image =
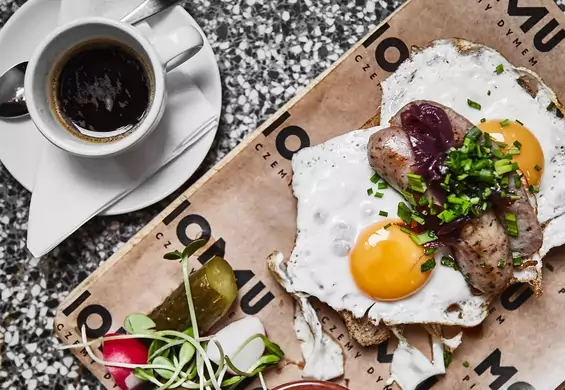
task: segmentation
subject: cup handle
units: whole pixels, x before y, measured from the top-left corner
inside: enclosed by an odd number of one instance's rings
[[[188,60],[201,50],[203,46],[203,38],[197,29],[191,25],[189,19],[180,14],[186,11],[173,8],[170,14],[151,26],[150,22],[141,22],[135,26],[141,33],[151,44],[159,56],[166,71],[169,72]]]

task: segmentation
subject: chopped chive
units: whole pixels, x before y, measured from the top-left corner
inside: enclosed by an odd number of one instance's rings
[[[517,149],[521,149],[522,145],[517,139],[516,142],[515,140],[513,144]]]
[[[457,215],[453,212],[449,210],[443,210],[442,212],[438,214],[438,218],[444,222],[444,223],[448,223],[451,222],[457,218]]]
[[[410,209],[404,202],[400,202],[398,205],[397,213],[398,217],[402,219],[405,223],[409,225],[411,223],[412,219],[412,213]]]
[[[388,212],[384,211],[385,210],[380,210],[379,213],[380,216],[386,217],[388,216]]]
[[[407,174],[408,182],[409,187],[414,191],[421,193],[424,193],[427,189],[427,187],[424,181],[422,176],[417,174]]]
[[[412,214],[412,220],[416,222],[421,225],[424,225],[425,223],[424,219],[419,216],[415,214]]]
[[[501,179],[500,186],[503,188],[508,188],[509,184],[509,180],[508,176],[506,176]]]
[[[512,164],[509,161],[505,159],[501,159],[494,162],[494,166],[495,170],[504,166]]]
[[[498,267],[501,268],[502,268],[506,265],[506,261],[503,259],[501,259],[498,263]]]
[[[368,188],[367,191],[367,195],[369,195],[369,196],[373,194],[373,190],[372,188]]]
[[[511,195],[509,196],[510,200],[515,201],[520,199],[520,196],[518,195]]]
[[[508,145],[506,143],[502,142],[497,142],[497,145],[501,148],[506,148]]]
[[[497,74],[501,74],[504,71],[503,64],[499,64],[495,69],[495,71]]]
[[[420,246],[430,242],[436,241],[438,238],[433,231],[427,231],[425,232],[417,235],[413,234],[410,236],[413,242]]]
[[[514,257],[513,260],[513,265],[516,266],[520,266],[522,263],[522,258],[520,257]]]
[[[456,263],[452,257],[446,256],[442,256],[441,261],[441,265],[449,267],[455,269],[453,270],[458,270],[458,267]]]
[[[503,158],[503,153],[498,149],[494,149],[492,152],[493,155],[498,158],[501,159]]]
[[[523,125],[523,124],[520,120],[516,119],[515,120],[518,124]]]
[[[385,182],[379,182],[378,185],[378,189],[381,190],[386,189],[388,188],[388,184]]]
[[[419,199],[418,203],[420,206],[424,206],[428,204],[428,200],[427,197],[423,196]]]
[[[519,148],[515,147],[511,147],[507,150],[507,154],[511,156],[518,155],[520,154],[520,152]]]
[[[521,186],[521,180],[520,175],[519,177],[516,173],[514,176],[514,185],[516,188],[520,188]]]
[[[443,355],[444,364],[445,368],[448,368],[452,361],[452,352],[450,352],[446,350],[444,350]]]
[[[481,110],[481,105],[478,103],[469,99],[467,99],[467,104],[471,107],[478,110]]]
[[[376,173],[374,173],[370,179],[370,181],[374,184],[375,184],[380,180],[380,176]]]
[[[430,271],[436,266],[436,262],[434,258],[431,258],[429,259],[421,265],[421,271],[422,273]]]
[[[478,127],[474,126],[473,126],[466,135],[465,138],[474,141],[478,139],[478,138],[482,133],[480,129]]]
[[[486,122],[486,118],[481,118],[480,121],[482,123]]]
[[[383,192],[375,192],[374,195],[374,197],[381,198],[383,198],[384,194]]]
[[[408,234],[410,234],[411,236],[412,232],[410,229],[403,227],[401,227],[400,230],[405,233]]]
[[[387,224],[383,227],[385,230],[386,230],[392,226],[392,225],[393,224],[389,223]]]
[[[471,364],[467,361],[464,361],[463,364],[464,367],[468,368],[470,365]]]
[[[506,222],[507,222],[507,231],[508,235],[512,237],[516,237],[518,236],[518,232],[517,219],[516,215],[511,213],[504,213],[504,217]]]
[[[547,108],[547,111],[551,111],[551,110],[555,109],[556,106],[554,102],[549,102],[551,103],[547,106],[546,110]]]
[[[530,193],[539,193],[540,189],[539,191],[539,186],[529,185],[528,189]]]
[[[500,175],[504,175],[505,174],[513,171],[512,166],[511,164],[508,164],[495,169],[495,172]],[[506,160],[498,160],[501,161],[508,161]]]
[[[535,168],[535,170],[539,172],[540,171],[543,169],[538,165],[536,164],[534,168]]]
[[[489,134],[488,133],[484,133],[484,145],[486,148],[490,148],[492,145],[492,140]],[[489,150],[488,152],[490,152]]]
[[[501,127],[505,127],[509,125],[510,125],[510,123],[509,119],[506,119],[500,122]]]
[[[409,203],[409,204],[413,206],[417,206],[417,204],[413,194],[407,191],[401,191],[401,193],[404,197]]]
[[[437,252],[437,248],[426,248],[424,252],[424,255],[428,256],[436,253]]]
[[[448,173],[445,178],[443,183],[447,185],[448,185],[451,177],[451,175],[452,174]]]

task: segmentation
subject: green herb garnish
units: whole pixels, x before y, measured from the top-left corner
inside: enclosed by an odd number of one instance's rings
[[[543,170],[542,169],[537,163],[534,168],[535,168],[535,170],[539,172],[539,171]]]
[[[374,184],[375,184],[381,179],[380,176],[376,173],[374,173],[370,179],[370,181]]]
[[[435,254],[437,252],[437,248],[426,248],[424,252],[424,255],[428,256],[429,255]]]
[[[81,329],[82,343],[65,346],[60,349],[83,348],[90,358],[98,364],[132,369],[136,377],[161,389],[185,388],[194,389],[204,388],[218,390],[225,388],[233,389],[240,383],[246,379],[258,376],[262,387],[266,390],[262,373],[267,367],[277,364],[285,356],[280,347],[262,334],[255,334],[249,338],[227,357],[222,347],[216,340],[200,337],[189,277],[190,271],[187,260],[207,242],[201,239],[192,242],[182,251],[174,251],[163,256],[169,260],[181,260],[184,285],[192,327],[182,332],[170,330],[156,330],[154,321],[143,314],[135,313],[125,317],[124,328],[129,334],[110,336],[88,341],[86,334],[86,324]],[[148,358],[146,364],[134,364],[115,362],[106,362],[93,353],[92,347],[108,341],[135,339],[152,340],[148,350]],[[264,355],[247,370],[243,372],[233,365],[232,361],[251,341],[261,339],[265,349]],[[219,357],[217,366],[212,363],[206,351],[207,343],[215,343]],[[228,366],[236,375],[223,379]]]
[[[421,265],[421,271],[422,273],[427,272],[431,270],[435,267],[436,263],[435,259],[433,258],[431,258],[429,259]]]
[[[388,216],[388,212],[383,210],[380,210],[379,213],[380,216],[386,217]]]
[[[388,184],[387,183],[383,181],[383,182],[378,183],[378,189],[381,190],[386,189],[388,188]]]
[[[368,188],[366,192],[368,193],[366,194],[370,196],[373,195],[373,191],[374,192],[372,188]]]
[[[501,127],[505,127],[509,125],[510,125],[510,123],[509,119],[506,119],[500,122]]]
[[[495,69],[495,71],[497,74],[501,74],[504,71],[503,64],[499,64]]]
[[[420,246],[430,242],[436,241],[438,238],[434,232],[432,231],[427,231],[425,232],[417,235],[413,234],[410,236],[413,242]]]
[[[449,267],[455,269],[453,270],[457,270],[459,269],[455,261],[452,257],[447,256],[443,256],[441,259],[441,265]]]
[[[383,192],[375,192],[374,195],[374,197],[381,198],[383,198],[384,194]]]
[[[422,176],[421,175],[409,173],[410,174],[407,174],[408,181],[408,185],[411,190],[416,192],[423,193],[426,191],[427,187]]]
[[[402,219],[407,225],[410,225],[412,221],[412,212],[408,206],[403,202],[399,202],[397,212],[398,217]]]
[[[478,110],[481,110],[481,105],[478,103],[469,99],[467,99],[467,104],[471,107]]]
[[[468,368],[470,365],[471,364],[467,361],[465,361],[462,363],[464,367]]]
[[[504,259],[500,259],[502,260],[499,260],[498,265],[499,268],[503,268],[506,264],[506,261]]]
[[[522,259],[521,257],[514,257],[513,260],[513,265],[515,266],[519,266],[521,265],[523,260]]]

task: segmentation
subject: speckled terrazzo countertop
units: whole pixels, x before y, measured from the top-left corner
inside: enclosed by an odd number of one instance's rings
[[[400,5],[403,1],[387,0],[295,0],[281,1],[259,0],[193,0],[186,7],[207,34],[218,59],[224,87],[222,119],[216,141],[206,160],[193,179],[197,179],[267,118],[339,57],[370,29]],[[160,203],[132,214],[115,217],[99,217],[92,220],[41,261],[32,259],[25,249],[25,242],[30,195],[0,164],[0,389],[95,389],[100,387],[96,379],[80,366],[71,354],[58,351],[53,347],[57,342],[52,330],[53,317],[60,301],[145,224],[189,186],[190,182]],[[0,0],[0,28],[18,8],[26,0]],[[556,0],[563,10],[565,0]]]

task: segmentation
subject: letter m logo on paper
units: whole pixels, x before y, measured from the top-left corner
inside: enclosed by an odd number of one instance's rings
[[[504,367],[500,365],[501,363],[501,357],[502,353],[499,349],[495,349],[485,360],[475,367],[474,371],[480,376],[490,368],[490,373],[494,376],[498,377],[489,385],[490,389],[496,390],[501,388],[508,380],[518,372],[516,368],[512,366],[508,366]]]

